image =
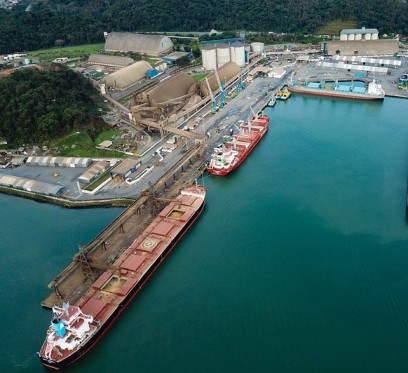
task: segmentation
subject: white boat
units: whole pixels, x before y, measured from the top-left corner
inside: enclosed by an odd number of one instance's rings
[[[273,96],[269,102],[268,102],[267,106],[270,107],[274,107],[276,103],[276,100]]]

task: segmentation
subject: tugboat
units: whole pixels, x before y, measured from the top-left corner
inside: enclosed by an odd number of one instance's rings
[[[291,94],[288,90],[284,90],[286,91],[283,91],[281,96],[280,97],[281,100],[287,100],[291,95]]]
[[[274,107],[276,104],[276,100],[273,96],[269,101],[267,105],[269,107]]]

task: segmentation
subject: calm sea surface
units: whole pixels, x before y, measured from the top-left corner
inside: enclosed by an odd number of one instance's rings
[[[407,101],[387,98],[384,102],[354,102],[293,95],[287,102],[280,102],[269,112],[272,119],[269,133],[240,168],[226,178],[207,177],[203,180],[209,192],[205,212],[149,283],[95,349],[67,372],[351,372],[408,372],[408,227],[405,216],[408,161],[408,122],[406,116]],[[119,209],[68,210],[0,194],[0,308],[0,371],[43,371],[36,353],[41,347],[51,316],[50,311],[40,308],[40,302],[48,294],[47,283],[67,265],[81,243],[87,243],[123,210]]]

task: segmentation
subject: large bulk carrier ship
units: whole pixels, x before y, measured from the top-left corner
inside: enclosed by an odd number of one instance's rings
[[[267,132],[270,119],[267,115],[261,114],[250,119],[247,124],[241,126],[237,135],[232,136],[232,140],[225,143],[214,149],[207,171],[213,175],[224,176],[236,169],[246,158],[266,133]]]
[[[61,307],[53,306],[53,318],[49,327],[46,338],[39,353],[42,362],[47,368],[60,369],[76,361],[93,347],[135,296],[166,257],[203,211],[206,192],[205,187],[196,185],[182,189],[179,196],[167,205],[143,232],[109,268],[93,284],[88,292],[74,305],[63,304]]]
[[[379,84],[374,80],[364,87],[345,84],[335,81],[337,82],[302,82],[300,81],[294,82],[288,86],[288,90],[295,93],[338,98],[360,100],[383,100],[385,96],[385,93],[380,83]]]

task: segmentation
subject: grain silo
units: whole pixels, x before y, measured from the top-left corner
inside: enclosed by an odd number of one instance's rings
[[[206,70],[215,70],[217,66],[216,50],[215,46],[207,45],[202,48],[202,56],[203,68]]]
[[[257,52],[260,53],[264,52],[265,47],[264,43],[260,42],[254,42],[250,44],[252,53],[253,52]]]
[[[229,45],[225,44],[219,44],[217,47],[216,51],[217,59],[217,66],[218,68],[227,63],[230,62],[230,49]]]
[[[231,43],[230,46],[230,61],[235,62],[236,62],[235,49],[233,45],[235,43]]]
[[[239,42],[233,42],[230,47],[231,53],[231,61],[236,63],[239,67],[241,67],[245,66],[245,45]]]

